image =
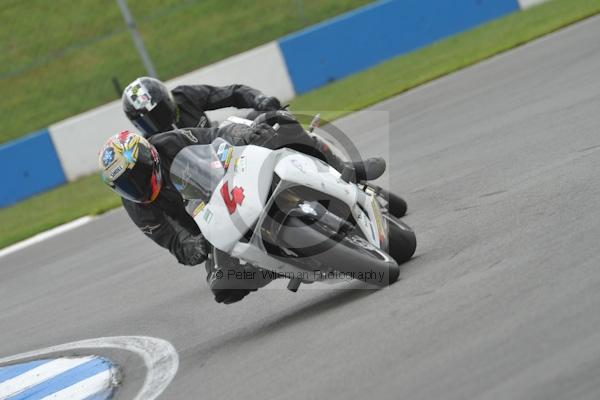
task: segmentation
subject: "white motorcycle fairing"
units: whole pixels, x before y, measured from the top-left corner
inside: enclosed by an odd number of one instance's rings
[[[310,156],[289,149],[271,150],[256,146],[250,146],[231,147],[232,151],[228,157],[225,174],[215,187],[207,204],[200,203],[192,213],[205,238],[216,248],[232,256],[261,268],[265,268],[280,273],[292,274],[306,272],[303,268],[270,255],[264,247],[260,229],[255,229],[256,226],[261,227],[273,202],[282,191],[295,186],[310,188],[345,202],[368,242],[379,249],[386,244],[386,221],[381,216],[378,203],[373,194],[367,195],[354,184],[345,182],[340,179],[340,173],[325,163]],[[387,253],[380,251],[381,259],[391,260]],[[322,278],[315,274],[313,280],[325,279],[325,273]]]

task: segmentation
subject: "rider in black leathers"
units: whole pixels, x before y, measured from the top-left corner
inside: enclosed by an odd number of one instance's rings
[[[254,117],[260,112],[277,110],[282,106],[277,98],[266,96],[258,90],[241,84],[219,87],[208,85],[183,85],[169,91],[163,83],[153,78],[142,77],[135,80],[127,86],[123,93],[122,101],[125,114],[147,139],[158,133],[188,127],[208,128],[213,125],[204,111],[230,107],[255,109],[249,116]],[[173,207],[172,204],[179,203],[175,198],[179,196],[170,188],[166,188],[155,207],[144,207],[123,198],[123,204],[133,222],[149,237],[163,247],[167,248],[184,265],[197,265],[204,261],[206,244],[195,223],[191,220],[182,207]],[[234,302],[243,297],[239,291],[213,289],[217,302]],[[207,271],[213,265],[207,264]]]
[[[143,77],[137,79],[127,86],[123,93],[122,102],[124,111],[126,115],[145,137],[177,128],[198,127],[209,127],[213,125],[204,112],[229,107],[254,109],[250,119],[254,119],[258,112],[273,111],[282,108],[278,98],[266,96],[258,90],[239,84],[221,87],[206,85],[190,85],[178,86],[170,92],[163,83],[153,78]]]
[[[200,125],[210,126],[203,110],[226,106],[249,107],[265,111],[280,107],[279,100],[264,96],[258,91],[242,85],[234,85],[223,88],[207,86],[183,86],[165,94],[164,85],[157,87],[151,78],[135,81],[126,88],[123,98],[124,108],[127,115],[157,149],[161,157],[164,183],[157,198],[149,204],[142,204],[123,198],[123,204],[130,217],[143,233],[161,246],[168,249],[183,265],[198,265],[207,259],[208,246],[196,224],[186,211],[181,197],[165,176],[169,172],[170,163],[177,152],[184,146],[194,144],[209,144],[217,137],[222,137],[234,145],[254,144],[272,148],[291,147],[323,159],[340,171],[345,164],[335,157],[328,147],[314,137],[308,135],[289,113],[281,111],[268,113],[262,118],[266,123],[252,127],[236,124],[221,128],[199,128],[170,130],[175,126],[179,128]],[[216,301],[228,304],[240,300],[253,289],[250,282],[243,288],[232,289],[218,287],[222,283],[211,279],[213,264],[207,262],[208,279]],[[354,165],[359,179],[373,179],[385,169],[384,161],[371,159]],[[281,127],[276,131],[270,127],[276,123]],[[261,282],[254,285],[258,287],[267,282]],[[139,112],[149,108],[151,112]],[[136,84],[143,89],[135,89]],[[160,134],[156,132],[169,130]]]

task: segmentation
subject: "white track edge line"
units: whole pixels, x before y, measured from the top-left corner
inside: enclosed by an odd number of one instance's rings
[[[29,238],[0,250],[0,258],[13,253],[19,251],[28,247],[64,233],[71,230],[75,229],[88,223],[95,219],[97,217],[89,216],[85,216],[72,221],[35,235]]]

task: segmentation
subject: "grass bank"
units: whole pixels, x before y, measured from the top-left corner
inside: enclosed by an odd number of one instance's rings
[[[343,110],[326,112],[322,117],[331,120],[355,110],[361,109],[424,83],[505,51],[600,12],[600,0],[553,0],[523,12],[516,13],[439,42],[410,54],[398,57],[365,71],[298,97],[291,104],[294,110]],[[29,199],[16,205],[0,210],[0,248],[52,227],[87,214],[101,212],[120,205],[118,197],[104,187],[97,176],[92,176]]]
[[[102,213],[120,205],[120,198],[107,189],[100,180],[99,175],[95,174],[56,188],[18,203],[12,206],[0,209],[0,249],[7,246],[46,230],[86,215]]]
[[[0,56],[0,103],[2,126],[0,133],[0,144],[110,101],[117,97],[111,78],[116,77],[122,85],[146,73],[115,0],[6,0],[0,3],[0,41],[2,48]],[[159,78],[165,80],[253,48],[305,27],[368,3],[373,0],[265,0],[255,1],[233,0],[146,0],[128,2],[146,47],[155,65]]]
[[[600,12],[600,0],[553,0],[522,12],[514,13],[471,30],[451,37],[414,52],[398,57],[342,80],[338,81],[296,98],[291,104],[295,110],[335,110],[324,112],[323,117],[327,120],[333,120],[351,112],[364,108],[411,89],[425,83],[526,43],[596,14]]]

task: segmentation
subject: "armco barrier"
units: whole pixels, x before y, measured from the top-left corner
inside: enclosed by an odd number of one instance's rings
[[[395,56],[415,50],[447,36],[452,35],[519,9],[518,0],[390,0],[379,2],[345,14],[286,37],[279,41],[296,93],[303,93],[370,67]]]
[[[20,139],[0,146],[0,168],[3,178],[3,187],[0,191],[0,207],[6,206],[28,197],[56,186],[65,182],[65,177],[47,129],[32,134]]]

